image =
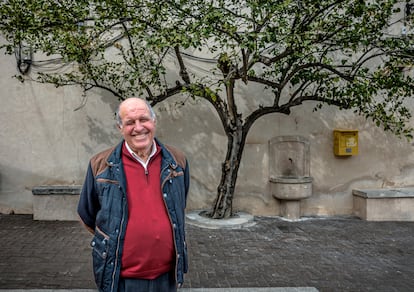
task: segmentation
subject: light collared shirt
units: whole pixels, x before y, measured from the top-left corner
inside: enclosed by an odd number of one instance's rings
[[[155,154],[157,152],[157,148],[155,140],[153,140],[153,143],[151,152],[147,160],[148,161],[145,161],[142,159],[134,152],[132,150],[129,146],[127,142],[125,140],[125,145],[129,153],[144,167],[145,171],[147,171],[147,167],[150,160]]]

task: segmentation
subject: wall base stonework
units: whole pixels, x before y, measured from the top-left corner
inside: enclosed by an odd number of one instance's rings
[[[369,221],[414,221],[414,188],[399,188],[397,189],[377,189],[353,190],[353,201],[354,215],[362,219]]]
[[[50,220],[73,221],[79,220],[77,209],[81,187],[77,185],[75,186],[41,186],[32,188],[33,198],[33,220]]]

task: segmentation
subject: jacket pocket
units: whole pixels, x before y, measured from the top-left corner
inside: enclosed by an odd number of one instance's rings
[[[105,183],[114,184],[118,185],[119,183],[119,181],[115,180],[113,180],[105,178],[98,178],[95,180],[99,183]]]
[[[95,281],[99,288],[102,284],[105,271],[105,268],[107,260],[109,248],[109,237],[98,228],[100,227],[96,227],[95,235],[91,242],[92,252],[93,266]]]

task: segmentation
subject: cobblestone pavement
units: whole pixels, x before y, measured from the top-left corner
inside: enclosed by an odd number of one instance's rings
[[[399,291],[414,291],[414,222],[369,222],[354,218],[311,218],[301,221],[289,222],[277,217],[255,217],[256,225],[240,229],[206,229],[187,224],[187,238],[190,259],[189,264],[190,269],[184,287],[189,288],[259,287],[314,287],[320,291]],[[67,221],[33,221],[31,215],[0,215],[0,289],[94,289],[89,243],[91,236],[79,222]]]

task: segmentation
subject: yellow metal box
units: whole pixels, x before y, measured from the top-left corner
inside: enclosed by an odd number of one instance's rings
[[[339,129],[335,129],[334,132],[334,154],[338,156],[346,156],[357,155],[358,153],[358,130]]]

